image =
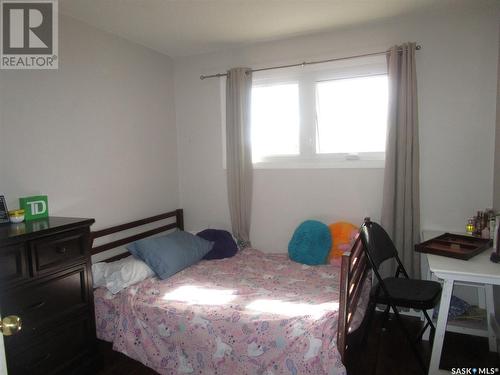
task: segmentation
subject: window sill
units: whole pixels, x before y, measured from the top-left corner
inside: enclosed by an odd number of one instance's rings
[[[315,161],[308,160],[266,161],[253,163],[253,168],[256,169],[370,169],[374,168],[381,169],[385,168],[385,160],[342,160],[339,159],[335,160],[313,160]]]

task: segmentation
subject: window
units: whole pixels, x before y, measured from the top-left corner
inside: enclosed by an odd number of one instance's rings
[[[252,128],[252,157],[254,162],[262,161],[266,156],[279,155],[299,155],[300,151],[299,144],[299,88],[297,83],[284,84],[253,86],[252,91],[252,106],[251,110]]]
[[[388,94],[387,79],[386,75],[373,76],[331,80],[316,83],[316,151],[321,154],[336,153],[345,153],[352,154],[364,152],[384,152],[386,131]]]
[[[307,67],[294,70],[274,70],[263,73],[254,73],[253,81],[251,117],[253,163],[258,168],[321,167],[383,167],[387,119],[388,87],[385,61],[373,60],[353,63],[353,61],[336,65]]]

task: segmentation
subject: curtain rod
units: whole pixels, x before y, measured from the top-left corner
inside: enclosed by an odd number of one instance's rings
[[[363,54],[344,57],[313,61],[308,62],[306,61],[299,63],[284,65],[275,66],[257,69],[252,69],[251,72],[255,72],[286,68],[302,66],[303,67],[307,65],[312,65],[330,62],[352,59],[357,58],[373,56],[385,54],[388,52],[386,51],[376,52]],[[227,73],[216,73],[218,74],[206,75],[201,75],[200,78],[202,80],[210,78],[213,78],[227,76]],[[422,45],[417,45],[416,50],[422,49]],[[402,52],[401,48],[397,51]]]

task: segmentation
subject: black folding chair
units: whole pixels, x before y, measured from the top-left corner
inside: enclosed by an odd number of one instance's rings
[[[399,257],[396,249],[388,234],[379,224],[372,222],[367,218],[361,227],[360,233],[365,252],[375,275],[378,281],[371,290],[367,326],[368,330],[376,305],[381,304],[386,305],[383,321],[387,320],[391,307],[398,323],[409,342],[414,353],[425,374],[427,367],[419,353],[416,345],[421,339],[426,329],[430,326],[430,341],[434,338],[435,328],[426,310],[434,308],[439,301],[441,292],[441,285],[437,282],[424,280],[410,279]],[[410,308],[423,311],[426,323],[415,341],[413,341],[399,314],[398,307]],[[382,278],[379,272],[379,265],[390,258],[395,259],[398,266],[394,277]]]

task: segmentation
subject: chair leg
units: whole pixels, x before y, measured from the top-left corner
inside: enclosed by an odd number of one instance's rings
[[[418,343],[421,341],[423,336],[425,332],[429,326],[429,324],[427,321],[424,326],[420,331],[415,342]]]
[[[423,310],[424,315],[431,328],[432,329],[430,330],[435,329],[434,325],[432,321],[432,320],[428,314],[426,310]]]
[[[381,325],[381,329],[382,331],[386,331],[386,327],[387,321],[389,317],[390,309],[390,305],[386,305],[386,307],[383,314]]]
[[[424,314],[428,322],[430,327],[430,331],[429,340],[430,344],[432,345],[434,338],[435,331],[435,327],[430,316],[428,314],[426,310],[423,310]]]
[[[391,305],[392,309],[393,309],[396,320],[397,320],[400,327],[407,339],[417,360],[419,363],[422,370],[423,374],[427,374],[427,366],[425,365],[423,360],[408,331],[404,324],[398,311],[396,307],[397,306]]]
[[[430,328],[429,342],[432,347],[434,339],[435,334],[435,330],[436,330],[431,318],[429,316],[427,312],[427,311],[424,310],[424,314],[428,322],[429,322]]]
[[[430,327],[431,333],[431,334],[429,339],[432,344],[432,337],[433,333],[435,330],[433,323],[426,310],[422,310],[423,313],[426,319],[426,322],[423,328],[420,332],[417,338],[416,342],[420,342],[427,328]]]
[[[432,347],[434,342],[435,332],[435,327],[431,327],[429,339],[430,346]]]

